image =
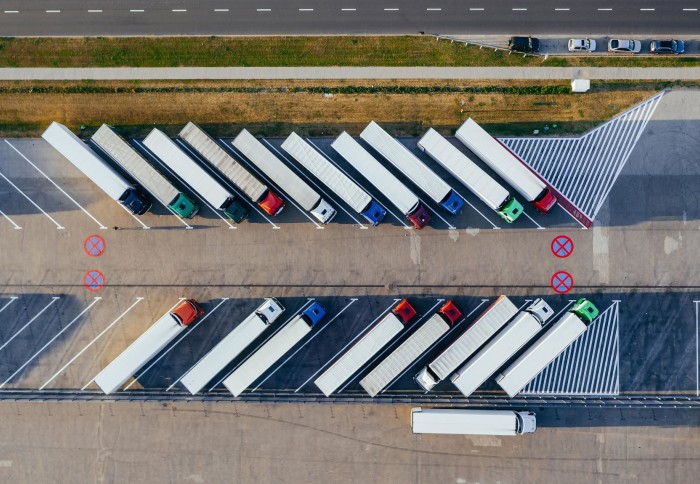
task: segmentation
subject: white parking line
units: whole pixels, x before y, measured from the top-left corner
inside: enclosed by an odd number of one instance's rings
[[[81,312],[70,322],[65,326],[38,351],[19,368],[11,375],[0,385],[0,389],[2,388],[19,373],[52,343],[62,334],[67,330],[84,314],[98,302],[103,298],[99,297],[95,297],[93,302],[88,306]]]
[[[696,335],[696,396],[700,396],[700,335],[699,328],[698,305],[699,301],[694,299],[695,311]]]
[[[225,150],[228,150],[241,160],[246,161],[246,165],[272,186],[276,188],[278,192],[286,194],[287,193],[274,183],[266,176],[251,162],[235,149],[231,143],[230,147],[225,141],[220,139]],[[315,225],[317,229],[323,229],[326,228],[317,222],[302,208],[289,196],[287,196],[287,201],[293,205],[310,221]]]
[[[146,10],[140,9],[131,9],[130,12],[133,13],[142,13]]]
[[[19,11],[15,10],[5,10],[4,13],[9,14],[19,13]]]
[[[427,11],[440,11],[443,9],[441,8],[426,8]]]
[[[277,328],[262,342],[252,351],[247,355],[249,356],[255,353],[262,347],[274,336],[293,319],[300,314],[316,300],[309,297],[306,302],[291,316],[283,323],[277,326]],[[236,370],[248,357],[246,357],[228,373],[208,389],[207,393],[211,392],[218,386]]]
[[[512,8],[512,11],[527,11],[527,8]]]
[[[118,205],[135,220],[141,225],[143,229],[147,230],[151,228],[152,227],[148,226],[142,222],[139,218],[124,206],[121,204]],[[106,229],[106,227],[99,227],[102,229]]]
[[[214,9],[214,12],[229,12],[229,9]]]
[[[601,11],[611,11],[614,9],[610,8],[599,8],[596,10]]]
[[[436,209],[434,209],[428,204],[423,200],[420,197],[419,200],[426,208],[429,207],[432,209],[432,213],[437,217],[443,221],[447,225],[449,230],[456,230],[456,227],[454,226],[438,212],[441,208],[440,206]]]
[[[57,229],[62,230],[66,228],[59,223],[30,198],[18,187],[12,182],[0,171],[0,177],[2,177],[33,205],[51,220],[55,224]]]
[[[524,215],[529,219],[536,225],[538,229],[544,229],[544,227],[543,227],[536,222],[528,213],[523,210],[523,215]]]
[[[655,8],[641,8],[638,10],[643,11],[655,11]]]
[[[169,313],[176,307],[186,299],[187,298],[181,297],[180,297],[176,303],[171,307],[168,309],[167,313]],[[94,381],[97,375],[95,375],[95,377],[94,377],[87,382],[81,389],[81,391],[83,391]]]
[[[187,12],[187,9],[172,9],[171,11],[175,13],[182,13]]]
[[[331,163],[349,178],[353,181],[359,186],[366,190],[361,183],[360,183],[347,172],[336,163],[332,159],[329,155],[328,155],[321,149],[310,139],[306,137],[306,141],[314,147],[320,153]],[[405,223],[403,219],[398,216],[392,211],[388,208],[384,207],[387,212],[388,212],[402,224],[406,228],[410,229],[411,227]],[[380,202],[373,197],[378,204]]]
[[[470,11],[483,11],[486,9],[482,8],[469,8]]]
[[[399,11],[399,8],[384,8],[384,11]]]
[[[492,229],[501,229],[487,217],[471,203],[459,192],[455,189],[453,187],[453,191],[459,195],[464,201],[467,205],[468,205],[475,211],[490,224],[492,225]]]
[[[343,308],[319,330],[293,353],[287,358],[274,370],[251,391],[251,393],[258,390],[263,384],[281,368],[293,357],[300,351],[305,347],[319,334],[323,331],[336,319],[351,305],[359,299],[353,297],[350,302]]]
[[[356,11],[356,8],[342,8],[341,11]]]
[[[7,219],[14,227],[14,229],[19,230],[23,229],[22,228],[22,227],[18,225],[8,216],[2,211],[0,209],[0,215],[1,215]]]
[[[346,348],[373,327],[376,322],[393,308],[401,299],[394,299],[392,304],[387,308],[382,311],[379,316],[378,316],[357,335],[338,352],[330,359],[318,370],[308,379],[299,387],[293,392],[296,393],[308,383],[319,373],[337,358],[340,354],[344,352]]]
[[[59,10],[46,10],[46,13],[61,13],[61,11]]]
[[[136,301],[120,315],[82,349],[70,360],[62,367],[41,386],[38,390],[42,390],[61,373],[80,356],[102,336],[119,321],[132,309],[144,299],[143,297],[137,297]]]
[[[302,176],[317,189],[330,200],[332,200],[338,209],[342,210],[345,213],[357,223],[361,229],[367,229],[367,227],[351,213],[343,207],[342,203],[337,200],[324,190],[313,180],[305,174],[287,157],[265,139],[263,137],[263,142],[268,145],[268,147],[276,152],[280,158],[281,158],[286,162],[288,166],[294,169],[298,174]]]
[[[66,192],[57,184],[41,170],[38,166],[31,161],[13,145],[6,139],[4,141],[21,157],[33,167],[40,173],[52,184],[62,193],[95,222],[98,224],[100,229],[106,229],[107,227],[99,221]]]
[[[261,215],[261,216],[273,226],[273,229],[279,229],[280,227],[267,217],[263,211],[259,209],[256,203],[251,202],[249,198],[239,191],[235,184],[226,177],[220,175],[217,171],[213,170],[214,174],[230,188],[241,200],[245,200],[251,208]],[[203,161],[205,161],[202,156],[195,152],[181,139],[174,140],[185,150],[189,153],[196,159]],[[206,162],[206,166],[210,166],[210,162]]]
[[[215,306],[212,310],[207,313],[199,320],[192,327],[189,331],[184,332],[181,338],[176,341],[144,370],[133,379],[123,390],[126,391],[156,364],[171,351],[190,334],[194,331],[194,329],[207,319],[211,315],[225,302],[230,298],[222,298],[221,302]]]
[[[302,12],[312,12],[315,10],[312,8],[299,8],[299,11]]]
[[[61,297],[57,296],[53,296],[51,302],[32,318],[21,328],[8,340],[0,347],[0,352],[23,331],[34,321],[42,314]]]
[[[269,8],[259,8],[255,10],[258,12],[271,12],[271,9]]]
[[[434,348],[442,341],[448,336],[455,333],[458,326],[467,321],[470,316],[475,312],[484,304],[490,300],[488,299],[482,299],[479,305],[475,308],[469,313],[461,320],[457,322],[442,336],[436,341],[426,350],[425,350],[421,356],[422,357],[428,353]],[[415,366],[415,363],[420,360],[420,356],[418,359],[413,362],[402,372],[383,389],[380,393],[383,393],[390,388],[392,384],[399,380],[405,373]]]
[[[682,11],[691,12],[696,12],[699,10],[696,8],[685,8],[681,10],[684,10]]]
[[[11,304],[16,300],[19,298],[16,296],[11,296],[9,301],[1,308],[0,309],[0,313],[1,313]]]
[[[88,13],[101,13],[104,11],[100,10],[88,10]]]
[[[181,182],[185,185],[188,186],[183,179],[176,174],[166,165],[162,162],[146,147],[141,143],[135,139],[132,141],[145,151],[165,169],[172,175]],[[225,217],[221,215],[219,211],[213,207],[205,200],[195,191],[191,189],[191,193],[197,198],[206,206],[210,208],[222,221],[228,225],[229,229],[238,229],[228,221]]]
[[[553,10],[558,11],[570,11],[570,9],[568,8],[556,8]]]
[[[338,390],[333,393],[342,393],[353,381],[357,374],[361,374],[365,368],[372,367],[375,362],[390,350],[396,348],[396,343],[400,340],[399,337],[394,337],[387,345],[384,349],[374,356],[370,362],[363,365],[349,377],[345,384]],[[418,325],[429,313],[432,317],[432,311],[446,299],[437,299],[437,302],[428,311],[411,325]]]

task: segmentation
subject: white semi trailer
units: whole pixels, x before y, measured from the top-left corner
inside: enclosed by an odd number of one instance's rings
[[[520,356],[495,379],[498,384],[511,398],[516,396],[520,391],[584,332],[593,323],[599,312],[595,305],[586,299],[581,298],[548,330],[541,336]]]
[[[533,303],[520,312],[462,367],[456,373],[451,376],[451,380],[464,396],[468,397],[482,384],[501,367],[541,330],[554,313],[551,308],[543,299],[536,299]]]
[[[228,376],[223,382],[224,386],[236,397],[240,394],[260,377],[276,362],[288,352],[308,334],[316,324],[320,322],[326,314],[325,310],[318,302],[314,302],[311,306],[287,323],[264,344],[259,348]]]
[[[523,206],[504,188],[446,139],[431,127],[426,134],[418,141],[418,147],[444,168],[508,223],[513,222],[522,214]]]
[[[393,351],[360,381],[360,385],[372,398],[379,393],[431,347],[435,342],[439,340],[462,315],[461,311],[449,299],[442,307],[413,333],[398,347]]]
[[[190,219],[195,216],[199,208],[196,203],[178,189],[150,164],[130,145],[109,126],[104,123],[91,138],[92,142],[96,144],[102,151],[110,157],[161,203],[181,217]]]
[[[172,310],[161,317],[147,330],[96,376],[95,382],[105,394],[110,394],[118,389],[141,368],[164,348],[189,325],[204,313],[202,309],[195,300],[185,300]]]
[[[486,435],[508,436],[536,432],[536,415],[532,412],[522,412],[507,410],[482,410],[460,409],[412,408],[411,423],[413,433],[418,434]]]
[[[415,381],[426,391],[430,391],[441,381],[448,377],[497,332],[517,313],[517,308],[506,296],[502,295],[483,312],[469,327],[465,332],[461,335],[432,362],[421,370],[415,377]]]
[[[244,129],[232,142],[233,146],[254,165],[266,175],[283,190],[305,210],[309,212],[322,223],[329,223],[336,214],[336,210],[327,202],[311,187],[279,159],[254,136]]]
[[[392,164],[432,199],[450,213],[454,215],[460,212],[464,204],[464,200],[441,178],[436,175],[424,162],[419,159],[401,143],[390,135],[376,123],[372,120],[359,136]]]
[[[281,145],[290,155],[337,195],[356,212],[364,217],[374,226],[378,225],[386,214],[384,208],[372,198],[369,194],[318,152],[302,138],[293,131]]]
[[[144,145],[180,177],[214,208],[222,211],[234,222],[239,223],[247,216],[248,211],[234,196],[205,170],[191,158],[171,139],[164,132],[154,128],[143,141]]]
[[[238,356],[268,327],[279,318],[284,311],[283,307],[275,298],[267,298],[264,303],[238,325],[203,357],[182,377],[181,382],[192,395],[196,394],[232,361]]]
[[[65,126],[53,121],[50,126],[41,134],[43,138],[112,199],[127,208],[131,213],[139,215],[148,211],[151,206],[151,202],[146,195],[125,179]]]
[[[557,200],[545,183],[529,169],[520,159],[501,143],[470,118],[456,131],[456,138],[466,146],[504,180],[523,196],[528,202],[532,202],[537,210],[546,213],[556,204]]]
[[[416,229],[420,229],[428,225],[431,219],[431,215],[415,194],[400,181],[355,140],[348,133],[344,132],[330,145],[337,152],[392,203],[396,206],[407,219],[413,224]]]
[[[319,376],[313,383],[328,397],[358,371],[376,354],[396,336],[401,332],[405,325],[409,323],[416,314],[415,310],[405,298],[388,314],[384,317],[346,352]]]
[[[194,123],[190,122],[179,132],[179,137],[185,141],[208,162],[212,165],[247,196],[251,201],[259,206],[268,214],[274,216],[280,213],[285,205],[284,201],[268,187],[257,179],[245,168],[232,157],[203,130]]]

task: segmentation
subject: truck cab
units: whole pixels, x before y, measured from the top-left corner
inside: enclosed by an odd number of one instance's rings
[[[462,313],[452,300],[448,300],[438,311],[449,323],[451,325],[455,324],[455,323],[462,315]]]
[[[303,311],[302,315],[310,325],[312,327],[316,326],[326,315],[326,311],[324,307],[318,302],[314,302],[310,307]]]
[[[595,305],[585,298],[580,298],[574,305],[570,311],[575,314],[587,325],[591,324],[598,315],[599,311]]]
[[[248,215],[248,209],[243,205],[238,200],[234,198],[224,209],[224,213],[232,220],[236,223],[242,222]]]
[[[440,201],[440,205],[453,215],[460,213],[462,209],[464,204],[464,200],[453,190],[451,190],[448,195],[446,199],[441,202]]]
[[[320,221],[325,224],[329,223],[333,219],[337,212],[332,206],[325,201],[326,200],[321,199],[317,206],[313,208],[310,212]]]
[[[403,324],[407,324],[416,316],[417,312],[413,307],[408,301],[407,299],[404,299],[391,311],[405,323]]]
[[[170,313],[177,321],[180,326],[187,326],[204,314],[204,311],[198,303],[193,299],[183,301],[177,306]]]
[[[516,434],[534,433],[536,429],[536,415],[532,412],[526,412],[516,412]]]
[[[142,191],[135,189],[131,189],[124,192],[124,194],[119,201],[135,215],[141,215],[147,212],[152,207],[152,203],[148,196]]]
[[[519,201],[510,195],[503,204],[497,210],[497,214],[502,218],[508,223],[512,223],[522,214],[523,210],[523,206],[518,202]]]
[[[416,229],[420,230],[429,224],[432,218],[430,213],[423,204],[419,202],[415,209],[411,213],[407,214],[407,218],[409,219]]]
[[[285,310],[283,306],[274,298],[268,298],[261,306],[257,308],[256,313],[267,325],[272,324]]]
[[[427,392],[432,390],[437,384],[439,380],[432,372],[428,366],[427,366],[422,369],[415,375],[414,380],[421,388]]]
[[[542,213],[546,213],[550,211],[554,206],[557,202],[556,196],[552,193],[550,189],[545,189],[538,197],[533,203],[535,207],[538,211]]]
[[[531,314],[543,325],[550,319],[553,314],[552,308],[542,299],[538,298],[524,310]]]
[[[367,209],[360,213],[374,226],[377,226],[386,215],[386,211],[380,204],[373,200],[372,201]]]
[[[169,205],[170,208],[180,216],[183,218],[191,219],[197,214],[199,210],[199,206],[187,196],[181,193],[180,193],[174,202]]]
[[[280,197],[271,190],[268,190],[263,198],[257,202],[258,204],[268,215],[275,216],[282,212],[286,204]]]

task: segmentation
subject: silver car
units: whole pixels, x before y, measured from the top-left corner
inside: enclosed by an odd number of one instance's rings
[[[579,38],[577,39],[569,39],[568,44],[568,52],[595,52],[597,45],[595,40],[586,38]]]
[[[641,42],[637,40],[619,39],[610,39],[608,45],[608,52],[633,53],[639,53],[641,50]]]

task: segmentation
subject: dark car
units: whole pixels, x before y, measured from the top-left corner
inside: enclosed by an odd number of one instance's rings
[[[683,41],[679,40],[653,40],[650,45],[650,49],[651,53],[660,54],[680,54],[684,52],[685,45]]]
[[[511,37],[508,42],[509,50],[516,52],[531,53],[535,53],[539,51],[540,44],[539,39],[531,37]]]

